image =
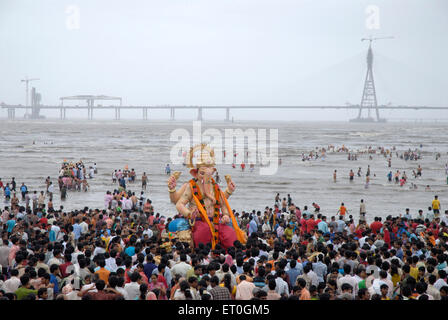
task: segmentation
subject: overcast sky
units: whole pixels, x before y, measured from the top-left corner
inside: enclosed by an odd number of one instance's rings
[[[359,104],[366,70],[366,52],[369,44],[359,40],[367,36],[395,36],[393,40],[381,40],[374,43],[374,73],[379,104],[448,106],[448,0],[162,0],[0,0],[0,102],[11,104],[25,104],[25,85],[19,81],[26,76],[41,78],[33,84],[41,94],[43,104],[59,104],[59,97],[82,94],[102,94],[122,97],[125,105],[332,105]],[[353,111],[237,111],[232,114],[236,119],[345,120],[357,114]],[[382,115],[399,118],[416,117],[448,118],[448,111],[438,112],[421,111],[417,112],[387,112]],[[225,114],[224,110],[205,113],[211,119],[223,119]],[[155,112],[154,118],[169,118],[169,112]],[[177,113],[181,117],[195,117],[185,113]],[[113,118],[113,110],[103,117]],[[6,111],[1,110],[0,117],[6,117]],[[86,111],[79,116],[88,117]]]

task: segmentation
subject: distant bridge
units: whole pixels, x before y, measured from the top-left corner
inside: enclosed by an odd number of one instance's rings
[[[32,108],[36,110],[38,115],[40,110],[48,109],[49,110],[60,110],[60,120],[66,120],[66,111],[70,109],[73,110],[87,109],[88,113],[88,119],[92,121],[94,113],[101,112],[101,110],[115,110],[115,120],[120,120],[122,111],[139,109],[142,110],[142,118],[147,121],[149,110],[155,109],[170,110],[170,119],[175,120],[175,110],[193,109],[197,109],[197,120],[203,120],[203,109],[222,109],[226,111],[226,120],[230,122],[230,110],[235,109],[268,109],[272,110],[283,109],[339,109],[360,110],[360,105],[326,106],[241,106],[209,106],[205,105],[201,106],[194,105],[160,106],[131,106],[120,106],[103,106],[90,104],[86,106],[42,105],[33,106]],[[368,108],[366,109],[399,110],[448,110],[448,107],[424,106],[411,106],[401,105],[397,106],[381,105],[376,107]],[[15,111],[19,109],[29,109],[30,106],[1,104],[1,109],[8,109],[8,119],[15,119]]]

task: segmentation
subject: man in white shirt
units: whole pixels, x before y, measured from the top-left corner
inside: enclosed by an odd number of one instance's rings
[[[129,198],[124,198],[123,203],[123,209],[128,211],[129,213],[132,209],[132,200]]]
[[[387,275],[388,275],[386,271],[382,270],[379,274],[380,277],[374,280],[370,289],[374,291],[373,294],[380,294],[381,296],[381,288],[380,288],[382,284],[386,284],[388,287],[388,291],[387,295],[390,299],[392,296],[394,287],[392,281],[387,279]]]
[[[441,218],[441,222],[444,222],[447,227],[448,225],[448,210],[445,210],[445,215]]]
[[[113,249],[110,253],[110,257],[105,260],[106,265],[105,268],[111,272],[117,272],[115,271],[119,268],[118,267],[116,263],[116,256],[117,252],[114,250]]]
[[[21,284],[20,280],[18,277],[19,272],[18,271],[17,269],[12,269],[11,272],[11,278],[5,281],[3,284],[2,290],[6,291],[4,292],[7,293],[13,293],[18,289]]]
[[[174,265],[175,266],[171,268],[172,275],[175,276],[178,274],[182,277],[185,278],[187,273],[192,267],[187,263],[186,262],[187,259],[186,254],[180,254],[180,262]]]
[[[358,241],[359,243],[359,247],[362,248],[368,237],[366,237],[368,236],[364,234],[361,238],[360,237]]]
[[[151,238],[153,236],[153,232],[150,228],[148,224],[145,224],[145,228],[146,228],[142,233],[143,236],[148,235],[148,238]]]
[[[305,279],[307,285],[306,287],[308,290],[310,286],[313,285],[317,287],[319,283],[319,280],[317,275],[312,269],[312,263],[310,262],[303,267],[303,274],[298,276],[297,278],[301,278]]]
[[[283,295],[287,297],[289,296],[289,288],[287,282],[283,279],[285,279],[287,274],[286,273],[284,270],[279,270],[277,273],[277,278],[275,279],[276,283],[276,287],[275,289],[278,294]]]
[[[435,287],[434,285],[436,281],[436,276],[432,274],[431,274],[428,279],[429,285],[428,283],[427,293],[433,297],[435,301],[436,300],[441,300],[440,290]]]
[[[54,186],[52,182],[51,181],[48,187],[47,193],[48,193],[50,197],[52,197],[54,192]]]
[[[133,272],[130,277],[131,282],[125,284],[124,289],[126,292],[128,297],[127,300],[136,300],[140,293],[140,285],[142,281],[141,279],[142,279],[141,275],[137,272]]]
[[[355,298],[357,296],[358,292],[358,284],[356,280],[350,275],[351,270],[351,266],[349,264],[345,264],[343,267],[344,271],[344,276],[337,280],[337,284],[339,289],[340,289],[343,283],[347,283],[351,285],[353,288],[353,298]]]
[[[436,282],[435,281],[434,286],[437,290],[441,291],[439,290],[444,286],[448,286],[447,282],[444,280],[446,277],[446,272],[443,270],[439,270],[438,273],[438,278]]]
[[[88,229],[89,227],[87,221],[86,223],[87,217],[83,217],[82,220],[82,221],[79,225],[81,228],[81,234],[84,235],[88,233]]]
[[[125,300],[130,300],[127,292],[124,288],[124,279],[125,278],[122,277],[118,278],[118,281],[116,286],[115,289],[122,294]]]
[[[428,219],[431,223],[434,219],[435,217],[435,215],[431,207],[428,207],[428,212],[426,214],[426,219]]]
[[[59,236],[60,231],[60,227],[56,224],[58,223],[54,223],[53,225],[52,223],[51,230],[54,231],[56,242]]]
[[[237,286],[236,296],[236,300],[250,300],[253,296],[253,290],[256,286],[251,282],[247,281],[245,276],[243,275],[240,277],[241,281]]]
[[[54,264],[59,265],[64,263],[64,260],[62,259],[61,252],[58,250],[54,250],[53,253],[53,257],[48,261],[47,265],[50,266]]]

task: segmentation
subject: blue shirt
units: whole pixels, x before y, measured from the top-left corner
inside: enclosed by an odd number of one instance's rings
[[[258,227],[257,224],[254,219],[252,219],[249,224],[249,234],[250,236],[253,232],[257,232],[258,231]]]
[[[322,222],[319,222],[317,226],[318,226],[318,230],[321,230],[323,233],[324,234],[329,232],[327,223],[324,221],[320,221]]]
[[[8,229],[7,230],[8,233],[11,233],[16,223],[16,221],[14,220],[8,220],[6,224],[7,224]]]
[[[153,272],[157,267],[155,264],[151,263],[147,263],[145,264],[144,265],[144,272],[148,279],[150,279]]]
[[[125,254],[126,254],[131,257],[135,255],[135,247],[131,246],[125,249]]]
[[[320,261],[317,262],[312,264],[313,268],[313,270],[316,274],[318,278],[319,282],[325,282],[324,279],[327,273],[327,266],[323,263]]]
[[[11,192],[9,187],[5,187],[4,190],[5,196],[10,196],[10,194]]]
[[[441,270],[446,268],[447,265],[446,262],[442,262],[444,263],[438,264],[436,268],[438,269],[436,270]]]
[[[81,235],[81,228],[79,224],[77,223],[76,222],[73,226],[73,231],[75,236],[75,240],[78,240]]]
[[[56,235],[54,230],[50,229],[49,236],[49,241],[52,242],[56,241]]]
[[[53,283],[54,285],[54,296],[56,296],[59,292],[59,287],[57,279],[53,274],[50,274],[50,283]]]
[[[401,259],[403,258],[404,254],[403,255],[403,250],[400,248],[399,248],[396,253],[396,256]]]
[[[297,263],[295,267],[290,269],[287,271],[285,272],[288,274],[289,278],[289,283],[291,287],[295,286],[297,277],[303,273],[303,268],[301,264]]]

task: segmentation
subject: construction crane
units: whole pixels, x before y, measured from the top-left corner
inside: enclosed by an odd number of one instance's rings
[[[376,112],[376,116],[378,123],[385,120],[380,119],[377,101],[376,92],[374,83],[373,72],[373,54],[371,46],[373,41],[384,39],[392,39],[395,37],[374,37],[370,36],[370,38],[362,38],[361,41],[369,41],[369,46],[367,56],[367,70],[361,102],[358,117],[352,121],[359,122],[371,122],[373,121],[370,115],[370,111],[374,108]],[[368,118],[361,118],[362,108],[366,108],[368,111]]]
[[[26,84],[26,107],[30,107],[29,106],[29,82],[33,81],[40,80],[39,78],[31,78],[26,77],[26,78],[21,80],[21,82],[25,82]],[[26,108],[25,111],[26,114],[28,110],[28,108]]]

